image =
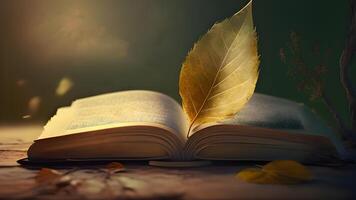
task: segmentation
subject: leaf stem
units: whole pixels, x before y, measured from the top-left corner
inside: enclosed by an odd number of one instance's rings
[[[191,122],[189,128],[188,129],[187,136],[186,134],[187,140],[189,138],[191,129],[192,129],[192,125],[193,126],[196,119],[195,117],[194,121]]]

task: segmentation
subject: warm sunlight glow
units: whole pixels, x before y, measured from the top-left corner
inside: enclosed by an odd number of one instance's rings
[[[84,5],[73,5],[57,10],[55,9],[50,12],[45,9],[43,15],[31,18],[33,20],[31,26],[28,26],[27,42],[31,44],[33,48],[42,52],[38,56],[40,61],[58,61],[69,59],[82,59],[86,60],[90,59],[119,60],[127,55],[128,46],[127,42],[119,38],[119,36],[111,32],[103,22],[96,18],[95,13],[89,8]]]

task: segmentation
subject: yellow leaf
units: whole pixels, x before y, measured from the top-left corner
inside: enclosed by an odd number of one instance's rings
[[[63,174],[55,170],[47,168],[42,168],[37,174],[35,177],[36,182],[40,184],[45,184],[53,182],[58,180],[62,175]]]
[[[31,98],[28,103],[28,109],[31,114],[32,112],[32,114],[37,112],[38,111],[41,104],[41,97],[37,96],[35,96]]]
[[[252,0],[247,5],[232,17],[214,25],[194,46],[188,54],[184,63],[183,63],[180,75],[179,90],[182,100],[183,108],[190,120],[190,127],[188,132],[188,136],[192,127],[200,124],[219,121],[234,116],[245,104],[253,94],[258,77],[259,58],[257,48],[257,41],[252,16]]]
[[[284,176],[302,181],[308,181],[312,179],[312,174],[306,167],[299,163],[295,161],[291,160],[277,160],[269,163],[265,165],[262,169],[264,171],[268,172],[275,173],[281,176]]]
[[[279,179],[276,179],[275,174],[271,173],[267,173],[258,168],[248,168],[243,170],[237,174],[237,177],[244,181],[252,183],[265,184],[277,184],[279,183]]]
[[[237,175],[238,178],[247,182],[253,183],[264,184],[295,184],[312,180],[313,177],[311,172],[307,168],[301,164],[295,161],[289,160],[276,160],[278,161],[273,161],[267,164],[261,168],[250,168],[240,171]]]
[[[65,77],[61,79],[58,84],[56,90],[56,95],[58,96],[62,96],[66,94],[73,86],[73,82],[69,78]]]

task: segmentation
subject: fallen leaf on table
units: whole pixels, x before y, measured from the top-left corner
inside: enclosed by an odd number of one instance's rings
[[[279,174],[279,175],[288,177],[302,181],[308,181],[312,179],[312,173],[306,167],[299,163],[295,161],[291,160],[277,160],[271,162],[267,164],[263,167],[263,170],[268,172],[275,173]]]
[[[112,162],[108,164],[104,167],[111,173],[115,173],[120,172],[125,170],[125,169],[124,165],[118,162]]]
[[[313,176],[311,172],[306,167],[299,163],[295,161],[291,160],[277,160],[269,163],[265,165],[261,168],[248,168],[241,171],[236,175],[240,179],[250,183],[267,184],[295,184],[312,180]]]
[[[252,11],[252,0],[248,4],[232,17],[214,25],[194,46],[187,56],[182,66],[179,83],[179,90],[182,101],[183,108],[190,120],[190,126],[187,135],[188,137],[192,128],[201,124],[215,122],[233,117],[248,101],[254,92],[259,72],[259,59],[257,47],[257,42],[255,29],[253,24]]]
[[[40,184],[45,184],[54,182],[58,180],[62,177],[63,174],[56,170],[47,168],[42,168],[37,174],[35,177],[36,182]]]

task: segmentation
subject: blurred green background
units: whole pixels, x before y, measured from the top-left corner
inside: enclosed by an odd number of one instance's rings
[[[180,101],[178,90],[179,71],[187,53],[196,41],[216,22],[233,15],[246,4],[247,0],[180,0],[174,1],[163,0],[73,1],[4,0],[0,2],[0,123],[47,121],[55,112],[58,107],[69,105],[72,100],[79,98],[108,92],[133,89],[146,89],[160,91]],[[344,120],[348,117],[346,102],[342,88],[338,78],[338,62],[348,30],[349,16],[348,0],[329,1],[317,0],[286,1],[282,0],[255,0],[253,5],[254,19],[259,41],[259,52],[261,56],[261,72],[256,91],[307,103],[328,121],[332,119],[320,101],[310,102],[308,96],[297,90],[295,81],[287,76],[288,65],[282,63],[280,57],[280,49],[287,47],[291,31],[298,32],[307,54],[314,44],[319,44],[321,50],[330,48],[332,53],[328,57],[328,72],[325,77],[327,90]],[[56,94],[60,80],[65,90]],[[354,69],[351,76],[354,80],[356,74]]]

